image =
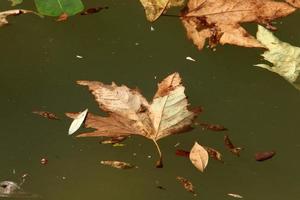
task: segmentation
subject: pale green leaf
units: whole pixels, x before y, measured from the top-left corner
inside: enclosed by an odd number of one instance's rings
[[[298,89],[300,89],[300,82],[299,78],[300,66],[300,48],[281,41],[273,35],[273,33],[261,26],[258,26],[257,40],[261,42],[268,50],[263,53],[262,55],[264,59],[273,64],[273,65],[264,64],[260,64],[254,65],[263,68],[278,74],[284,78]]]
[[[11,6],[15,6],[22,3],[24,1],[22,0],[8,0],[11,2]]]
[[[84,9],[84,6],[81,0],[35,0],[35,4],[39,13],[43,15],[52,16],[59,16],[64,13],[65,13],[69,16],[75,15],[76,14],[80,12]]]

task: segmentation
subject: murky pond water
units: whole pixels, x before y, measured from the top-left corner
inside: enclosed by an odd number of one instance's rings
[[[218,47],[216,52],[206,49],[200,53],[191,42],[186,39],[185,31],[180,21],[174,17],[163,17],[152,25],[145,20],[143,10],[138,1],[102,1],[90,0],[85,2],[87,6],[106,5],[111,8],[94,15],[73,17],[62,23],[58,23],[52,18],[41,19],[35,16],[27,15],[11,19],[12,25],[0,28],[0,85],[1,91],[0,106],[1,112],[0,169],[0,181],[9,180],[18,182],[23,174],[30,174],[22,186],[24,190],[38,194],[47,200],[62,199],[78,200],[85,199],[174,199],[232,199],[226,193],[237,193],[250,200],[295,200],[300,199],[300,180],[298,152],[300,151],[300,135],[298,130],[300,93],[281,77],[252,65],[261,62],[259,55],[262,51],[228,46]],[[232,140],[235,144],[245,147],[240,158],[235,157],[226,150],[223,144],[223,133],[204,131],[196,129],[186,134],[172,136],[159,141],[164,155],[165,167],[157,170],[153,165],[157,157],[155,146],[149,140],[135,136],[125,141],[126,147],[114,147],[99,144],[99,139],[79,139],[66,135],[71,121],[62,114],[68,111],[80,111],[86,108],[93,112],[100,113],[96,104],[86,88],[76,85],[75,81],[80,79],[99,80],[108,83],[112,81],[132,87],[138,86],[146,97],[150,100],[155,92],[157,82],[169,74],[176,71],[182,75],[190,103],[195,106],[203,106],[204,110],[199,119],[208,122],[222,124],[228,128]],[[219,150],[223,153],[224,165],[211,159],[204,174],[194,168],[186,158],[176,157],[174,144],[180,142],[179,148],[189,150],[195,141]],[[296,46],[300,46],[299,27],[300,11],[279,21],[276,34],[279,38]],[[100,164],[100,160],[122,160],[137,165],[138,169],[118,170]],[[192,181],[196,187],[197,197],[185,191],[175,178],[180,175]],[[259,163],[254,160],[255,151],[275,150],[278,154],[270,160]],[[45,110],[58,113],[62,120],[51,121],[32,114],[32,110]],[[10,9],[9,3],[1,0],[0,10]],[[23,4],[22,8],[33,8],[33,2],[28,0]],[[248,27],[254,34],[256,26],[252,24]],[[187,55],[198,61],[192,62],[185,59]],[[40,162],[43,157],[49,162],[44,166]],[[166,190],[157,189],[158,185],[163,186]],[[151,31],[151,25],[155,30]]]

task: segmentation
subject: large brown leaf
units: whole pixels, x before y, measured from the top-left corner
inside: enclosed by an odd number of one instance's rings
[[[287,3],[270,0],[189,0],[186,10],[182,15],[181,19],[187,31],[188,36],[198,48],[200,50],[204,47],[206,39],[209,39],[210,46],[213,47],[217,44],[230,44],[248,47],[265,47],[246,31],[240,24],[248,22],[255,22],[266,25],[270,28],[275,28],[270,25],[270,21],[277,18],[286,16],[295,11],[295,8]]]
[[[158,85],[158,89],[151,104],[136,90],[130,89],[124,85],[118,86],[114,83],[108,85],[95,81],[77,81],[78,84],[87,86],[94,96],[100,108],[108,113],[108,117],[97,116],[89,113],[85,122],[86,127],[96,129],[92,132],[79,134],[78,137],[84,137],[103,136],[110,137],[127,136],[133,134],[140,135],[152,140],[156,144],[160,157],[157,167],[162,166],[162,155],[156,140],[158,140],[173,134],[184,132],[191,129],[194,120],[199,112],[197,109],[191,110],[188,109],[188,102],[184,92],[185,88],[181,83],[181,76],[177,73],[173,73],[167,77]],[[67,116],[74,118],[78,115],[75,113],[67,113]]]

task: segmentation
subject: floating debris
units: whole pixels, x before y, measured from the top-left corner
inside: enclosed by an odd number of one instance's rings
[[[226,195],[236,198],[240,198],[240,199],[244,197],[238,194],[230,193],[229,193]]]
[[[32,111],[32,113],[36,114],[48,119],[55,120],[59,120],[59,118],[53,113],[45,111]]]
[[[229,138],[228,134],[227,136],[226,134],[224,137],[224,143],[225,145],[230,151],[231,152],[237,156],[240,156],[240,151],[244,148],[240,147],[235,147]]]
[[[264,161],[270,159],[275,155],[276,155],[276,152],[274,151],[266,151],[264,152],[257,152],[255,155],[255,160],[258,161]]]
[[[191,61],[196,62],[196,60],[189,56],[187,56],[186,59],[187,60]]]
[[[186,190],[189,192],[193,193],[195,197],[197,195],[194,190],[194,186],[193,185],[189,180],[179,176],[176,177],[176,178],[182,185],[185,189]]]
[[[130,169],[134,167],[134,166],[129,163],[124,162],[120,161],[104,160],[106,161],[101,161],[101,164],[110,166],[114,168],[121,169]]]

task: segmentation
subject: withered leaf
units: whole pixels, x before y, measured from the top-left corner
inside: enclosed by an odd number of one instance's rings
[[[221,153],[215,149],[210,147],[204,147],[204,148],[208,153],[210,157],[216,160],[223,162]]]
[[[106,161],[101,161],[101,164],[110,166],[114,168],[121,169],[130,169],[134,167],[134,166],[129,163],[120,161],[104,160]]]
[[[162,155],[159,147],[157,143],[158,140],[171,135],[188,131],[188,130],[192,129],[192,125],[199,112],[197,109],[189,110],[188,107],[188,102],[184,92],[185,88],[181,83],[181,76],[177,73],[173,73],[167,77],[158,85],[158,89],[153,99],[151,105],[137,90],[131,89],[123,85],[118,87],[115,83],[108,85],[95,81],[77,81],[77,83],[88,87],[94,96],[100,108],[108,113],[109,117],[102,117],[88,113],[85,123],[86,127],[96,129],[92,132],[79,134],[78,137],[97,137],[102,136],[111,137],[128,136],[132,134],[140,135],[152,140],[156,145],[160,158],[157,164],[158,168],[162,166]],[[71,113],[67,113],[68,117],[75,118],[78,114]]]
[[[194,146],[193,146],[189,155],[189,157],[192,163],[196,168],[202,172],[203,172],[206,167],[208,163],[209,157],[208,152],[200,145],[196,142],[195,142]]]
[[[217,124],[211,124],[203,122],[199,123],[199,125],[208,130],[217,131],[224,131],[228,130],[228,129],[221,125]]]
[[[194,190],[194,185],[193,187],[192,181],[191,183],[188,179],[178,176],[176,178],[182,185],[187,191],[193,193],[195,197],[197,195]]]
[[[264,152],[257,152],[255,155],[255,160],[258,161],[264,161],[272,158],[276,153],[275,151],[266,151]]]
[[[53,113],[45,111],[32,111],[32,113],[36,114],[48,119],[55,120],[59,120],[59,118]]]
[[[15,16],[23,14],[31,13],[35,13],[36,14],[34,11],[28,10],[19,9],[15,9],[13,10],[9,10],[1,12],[0,13],[0,27],[4,25],[8,24],[7,17],[11,16]]]
[[[108,9],[110,7],[106,6],[103,7],[101,6],[93,8],[89,8],[81,12],[80,15],[88,15],[92,14],[97,13],[102,10],[104,9]]]
[[[176,155],[178,156],[189,157],[190,153],[191,152],[187,151],[181,149],[177,149],[176,151]]]
[[[180,6],[184,4],[184,0],[140,0],[140,1],[144,8],[147,19],[148,20],[152,22],[158,19],[161,15],[163,13],[169,8],[172,7]]]
[[[66,21],[68,18],[69,17],[67,13],[62,13],[56,20],[56,21],[61,22],[62,21]]]
[[[256,22],[261,24],[265,24],[268,28],[273,28],[270,23],[273,20],[277,18],[287,16],[296,10],[295,8],[287,3],[270,0],[242,0],[244,1],[236,0],[190,0],[185,11],[182,15],[181,19],[187,31],[188,36],[198,48],[200,50],[204,47],[206,39],[209,39],[209,43],[212,48],[218,44],[230,44],[247,47],[257,47],[264,48],[264,46],[246,31],[240,24],[250,22]]]
[[[231,152],[236,155],[239,156],[240,156],[240,151],[244,148],[240,147],[235,147],[229,138],[228,134],[227,136],[226,134],[224,137],[224,143],[225,145],[230,151]]]

